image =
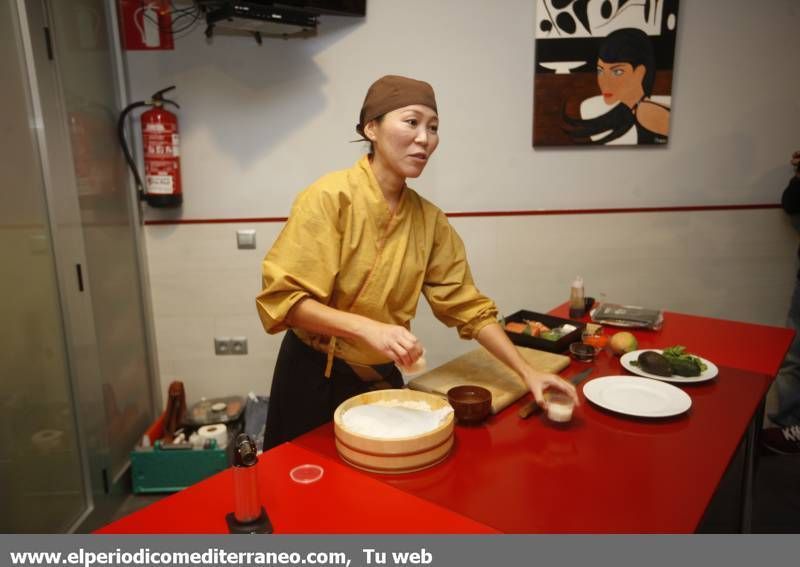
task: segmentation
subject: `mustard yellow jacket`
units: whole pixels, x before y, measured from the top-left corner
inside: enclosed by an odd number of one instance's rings
[[[408,327],[416,312],[420,293],[424,294],[436,317],[447,326],[457,327],[461,338],[472,339],[481,328],[496,321],[497,309],[493,301],[480,293],[473,281],[462,241],[441,210],[406,186],[394,214],[390,210],[371,168],[368,157],[364,155],[352,168],[327,174],[297,196],[288,220],[263,262],[263,289],[256,299],[258,313],[267,332],[276,333],[287,329],[285,318],[292,307],[303,298],[310,297],[331,307],[386,323]],[[347,361],[362,364],[387,363],[385,356],[358,340],[340,338],[334,342],[334,355]],[[294,330],[307,342],[326,340],[299,330]]]

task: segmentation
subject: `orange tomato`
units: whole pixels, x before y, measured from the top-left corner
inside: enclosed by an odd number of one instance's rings
[[[582,342],[585,344],[587,344],[599,349],[604,348],[607,344],[609,340],[607,336],[603,335],[589,335],[583,337]]]

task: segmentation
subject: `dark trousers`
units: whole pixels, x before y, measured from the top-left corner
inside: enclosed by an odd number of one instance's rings
[[[787,318],[786,326],[794,330],[796,334],[779,371],[771,387],[777,391],[778,397],[778,407],[774,414],[769,414],[770,420],[781,428],[800,424],[800,276],[796,281]]]
[[[265,451],[280,444],[291,440],[331,420],[335,409],[344,401],[354,396],[371,390],[370,384],[361,380],[347,363],[335,358],[330,378],[324,376],[327,356],[303,343],[290,329],[285,333],[275,367],[270,395],[264,446]],[[395,388],[402,388],[404,384],[401,373],[393,364],[373,367]]]

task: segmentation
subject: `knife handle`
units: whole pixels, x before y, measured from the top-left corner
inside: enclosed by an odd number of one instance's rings
[[[537,403],[535,399],[530,401],[520,408],[518,412],[519,417],[523,419],[527,419],[527,418],[541,409]]]

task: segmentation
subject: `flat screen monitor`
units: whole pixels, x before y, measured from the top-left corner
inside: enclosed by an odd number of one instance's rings
[[[277,7],[283,7],[305,12],[317,14],[346,15],[349,16],[365,16],[366,12],[366,0],[279,0],[269,3]]]

